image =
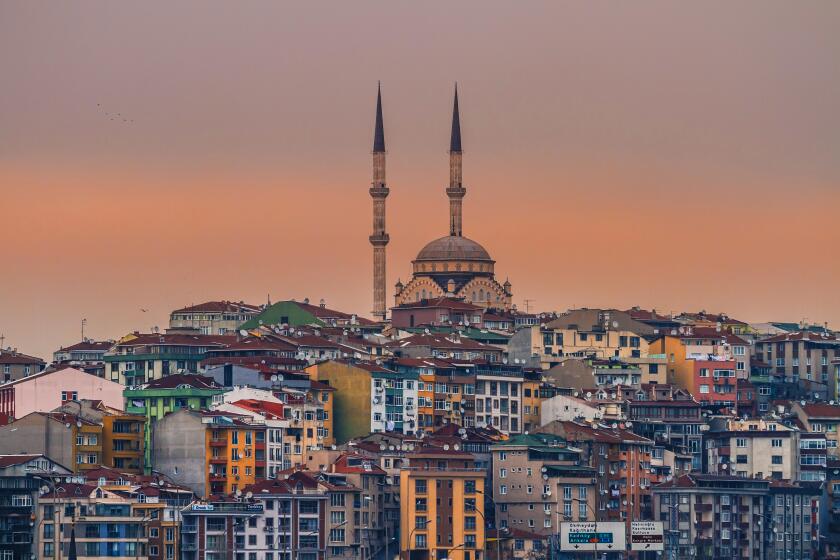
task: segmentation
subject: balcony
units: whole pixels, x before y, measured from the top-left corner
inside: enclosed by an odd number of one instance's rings
[[[228,443],[227,439],[221,438],[211,438],[210,441],[210,446],[213,447],[226,447]]]
[[[702,504],[695,504],[695,510],[699,512],[711,512],[713,507],[712,504],[704,504],[700,503]]]

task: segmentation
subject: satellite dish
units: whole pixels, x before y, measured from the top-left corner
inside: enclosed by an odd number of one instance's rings
[[[239,332],[240,335],[244,337],[247,337],[248,335],[248,331],[244,329],[241,329]]]
[[[625,424],[628,429],[632,428],[632,424],[633,425],[631,421],[627,421],[626,424]]]
[[[71,425],[69,422],[65,424],[66,429],[67,428],[70,428],[71,426]]]
[[[460,447],[459,444],[455,443],[457,444],[453,444],[453,449],[457,451],[461,448]]]
[[[278,380],[278,376],[276,375],[272,375],[271,377],[271,381],[274,382],[276,382]]]
[[[82,426],[82,422],[81,420],[77,420],[76,422],[76,426],[79,428],[83,427]],[[832,403],[833,405],[833,402]]]
[[[444,444],[443,449],[443,450],[447,451],[449,450],[449,446],[448,444]]]
[[[591,392],[587,392],[586,394],[586,398],[589,399],[592,397],[592,393]]]
[[[617,321],[613,321],[612,324],[613,328],[618,328],[619,324]]]
[[[573,396],[577,398],[579,396],[579,392],[577,391],[576,390],[573,394]]]
[[[381,444],[380,442],[379,449],[383,451],[387,449],[387,445],[383,442]]]
[[[805,400],[801,400],[800,402],[801,406],[805,406],[806,405],[806,401]]]

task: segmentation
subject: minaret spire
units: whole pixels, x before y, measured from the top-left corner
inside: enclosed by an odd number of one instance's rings
[[[449,185],[446,191],[450,201],[450,236],[462,236],[462,200],[467,190],[462,186],[462,151],[457,82],[455,88],[450,145],[450,178]]]
[[[373,314],[377,319],[384,321],[386,317],[386,306],[385,302],[386,294],[386,257],[385,248],[389,241],[389,236],[386,232],[385,219],[385,201],[389,193],[386,181],[386,159],[381,97],[381,85],[378,85],[372,159],[373,167],[373,179],[369,191],[373,201],[373,234],[368,238],[373,248]]]

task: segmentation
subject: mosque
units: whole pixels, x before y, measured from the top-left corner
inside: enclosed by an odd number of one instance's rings
[[[495,262],[483,246],[463,235],[462,218],[462,203],[466,193],[462,180],[462,149],[457,86],[454,99],[449,155],[450,159],[449,185],[445,192],[449,199],[449,234],[427,243],[412,262],[412,277],[405,285],[398,281],[395,287],[395,306],[442,297],[456,298],[482,307],[509,310],[512,299],[511,284],[507,280],[501,285],[495,278]],[[385,175],[385,146],[381,96],[380,90],[377,95],[373,153],[373,180],[370,192],[373,202],[373,233],[370,237],[374,259],[374,316],[381,321],[386,318],[386,274],[385,247],[390,239],[385,228],[385,200],[389,192]]]

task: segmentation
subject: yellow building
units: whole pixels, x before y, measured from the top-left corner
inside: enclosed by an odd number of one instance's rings
[[[543,381],[536,379],[530,379],[526,377],[523,384],[523,395],[522,400],[523,412],[522,421],[524,431],[532,431],[541,426],[541,407],[542,399],[540,389]]]
[[[430,560],[444,557],[454,560],[480,560],[485,558],[486,541],[484,515],[484,482],[487,471],[475,467],[473,455],[446,447],[439,449],[422,449],[407,456],[411,465],[400,470],[400,522],[401,554],[416,560]]]
[[[580,309],[567,312],[544,324],[522,329],[513,336],[509,343],[509,358],[527,363],[539,362],[540,367],[547,370],[568,358],[637,358],[647,356],[649,351],[647,339],[654,336],[656,329],[633,319],[625,312],[614,310]]]

